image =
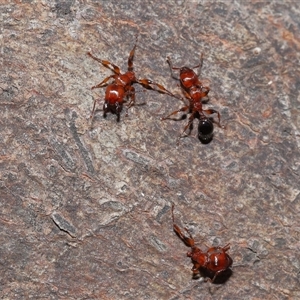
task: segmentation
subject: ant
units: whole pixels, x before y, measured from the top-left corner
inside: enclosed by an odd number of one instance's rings
[[[230,248],[230,243],[223,247],[211,247],[205,252],[195,246],[195,242],[194,239],[186,227],[185,229],[189,236],[184,235],[179,227],[175,224],[174,217],[174,203],[172,206],[172,211],[173,229],[177,236],[183,241],[185,245],[191,248],[191,251],[187,253],[187,256],[191,258],[193,265],[192,272],[193,270],[193,278],[195,279],[199,278],[201,272],[207,277],[209,277],[205,280],[214,283],[217,278],[222,279],[217,282],[223,282],[230,276],[232,272],[230,268],[232,265],[233,261],[230,256],[226,253]],[[223,274],[222,278],[219,277]]]
[[[204,99],[208,99],[208,95],[210,88],[202,85],[201,81],[199,79],[200,73],[203,63],[203,53],[201,56],[200,63],[191,69],[187,67],[174,67],[169,57],[167,57],[167,61],[169,65],[172,77],[180,82],[181,89],[185,97],[188,99],[189,103],[187,105],[181,97],[180,99],[186,104],[184,106],[165,117],[161,120],[171,119],[173,118],[169,118],[179,112],[186,112],[192,114],[189,118],[188,122],[179,138],[180,139],[189,127],[189,131],[188,135],[190,134],[193,128],[193,122],[195,118],[199,119],[198,132],[198,137],[203,143],[207,143],[211,141],[213,134],[213,128],[214,130],[213,122],[217,124],[219,127],[224,128],[220,124],[220,116],[219,112],[213,109],[209,109],[205,110],[201,107]],[[206,114],[210,115],[215,113],[218,115],[218,123],[211,118],[207,118]],[[174,74],[173,70],[179,70],[179,76]],[[199,70],[197,74],[192,70],[197,68]],[[187,115],[183,115],[181,119],[184,119]],[[177,118],[172,120],[178,120]]]
[[[133,86],[134,83],[137,83],[141,85],[146,89],[155,90],[161,93],[167,94],[173,97],[177,97],[163,87],[163,86],[148,79],[138,79],[135,74],[133,65],[133,61],[136,47],[137,43],[138,36],[137,34],[135,44],[133,48],[130,52],[128,60],[128,67],[127,72],[122,74],[119,67],[109,61],[100,59],[96,57],[89,52],[86,54],[107,68],[114,72],[114,74],[107,77],[100,83],[92,87],[92,89],[101,88],[106,87],[105,96],[103,107],[103,117],[106,118],[108,112],[117,115],[117,122],[121,121],[120,120],[120,114],[123,108],[123,104],[129,100],[127,107],[127,112],[130,107],[135,105],[135,89]],[[95,113],[97,100],[95,98],[92,111],[90,118],[92,119]],[[152,87],[151,85],[156,86],[158,90]],[[111,78],[113,82],[108,83]],[[126,100],[124,99],[126,96]]]

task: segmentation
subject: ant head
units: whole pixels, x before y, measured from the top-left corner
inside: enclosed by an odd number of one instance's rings
[[[198,136],[199,140],[203,143],[208,143],[212,140],[213,134],[213,130],[214,128],[213,123],[209,118],[205,117],[201,118],[200,117],[198,128]]]
[[[186,90],[191,88],[194,86],[198,86],[196,85],[200,82],[199,81],[197,74],[191,69],[186,67],[182,67],[181,69],[180,67],[180,80],[182,87]]]

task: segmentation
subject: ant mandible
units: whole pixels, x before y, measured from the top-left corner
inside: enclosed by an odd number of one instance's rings
[[[230,256],[226,253],[230,248],[230,243],[223,247],[211,247],[205,252],[195,246],[195,242],[193,238],[188,229],[184,228],[188,234],[188,236],[184,235],[179,227],[175,224],[174,217],[174,203],[172,206],[172,211],[173,229],[177,236],[183,241],[185,245],[191,248],[191,251],[187,253],[187,256],[191,258],[193,265],[192,272],[193,270],[193,278],[198,278],[201,273],[208,277],[206,280],[214,283],[217,277],[222,274],[225,275],[226,280],[231,274],[231,268],[233,261]]]
[[[177,97],[163,87],[163,86],[148,79],[138,79],[135,74],[133,65],[133,61],[138,37],[138,34],[136,37],[136,42],[133,48],[130,52],[128,60],[128,68],[126,73],[122,74],[119,67],[108,61],[100,59],[96,57],[89,52],[86,52],[89,56],[107,68],[114,72],[114,74],[107,77],[100,83],[92,87],[92,89],[101,88],[106,87],[105,96],[103,107],[103,117],[106,118],[108,112],[117,115],[117,122],[121,121],[120,120],[120,114],[123,108],[123,104],[129,100],[127,107],[127,112],[130,107],[135,105],[135,89],[133,86],[134,83],[137,83],[141,85],[146,89],[155,90],[161,93],[167,94],[173,97]],[[90,117],[92,121],[96,108],[96,104],[99,99],[95,99],[94,102],[92,112]],[[108,83],[110,79],[112,79],[112,83]],[[158,90],[152,87],[151,85],[155,86]],[[125,100],[124,98],[128,98]]]
[[[189,131],[188,135],[190,134],[193,128],[193,122],[195,118],[199,119],[198,132],[198,137],[203,143],[207,143],[211,141],[213,134],[213,122],[217,124],[219,127],[224,128],[220,124],[220,116],[219,112],[213,109],[208,109],[204,110],[202,107],[203,100],[208,98],[208,94],[211,88],[202,85],[201,81],[199,79],[200,73],[203,63],[203,53],[201,56],[200,63],[196,66],[192,68],[184,67],[174,67],[169,57],[167,57],[167,61],[169,65],[172,77],[180,82],[181,89],[185,97],[188,99],[189,103],[187,105],[181,97],[181,100],[186,104],[184,106],[165,117],[161,120],[172,119],[170,117],[180,112],[186,112],[191,114],[189,118],[188,122],[179,138],[180,139],[189,127]],[[218,116],[218,122],[217,122],[206,116],[206,114],[210,115],[216,113]],[[174,70],[179,70],[179,77],[172,71]],[[192,70],[198,68],[199,70],[197,74]]]

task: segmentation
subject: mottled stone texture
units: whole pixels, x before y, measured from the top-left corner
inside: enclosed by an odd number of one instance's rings
[[[300,4],[296,1],[172,1],[146,1],[142,0],[110,1],[16,1],[8,0],[0,6],[1,41],[0,104],[0,202],[0,289],[1,299],[294,299],[299,298],[299,259],[300,161],[299,157],[300,133],[300,65]],[[112,73],[86,55],[86,51],[117,64],[125,72],[129,51],[133,48],[138,31],[139,35],[134,64],[137,77],[156,80],[175,93],[180,93],[177,82],[171,78],[165,57],[170,56],[175,66],[193,66],[198,64],[201,53],[205,55],[201,77],[211,88],[209,104],[204,105],[220,111],[225,130],[216,127],[213,141],[205,146],[197,140],[197,120],[191,137],[183,139],[177,148],[175,142],[187,121],[160,121],[162,117],[183,105],[179,100],[137,86],[136,101],[141,105],[130,109],[127,118],[123,110],[120,123],[116,123],[116,116],[109,114],[105,120],[98,109],[91,129],[89,117],[94,98],[104,98],[104,89],[90,91],[91,87]],[[191,260],[185,256],[188,249],[172,231],[171,206],[174,202],[176,223],[191,230],[200,248],[231,244],[230,254],[234,261],[233,274],[225,284],[218,285],[192,279]]]

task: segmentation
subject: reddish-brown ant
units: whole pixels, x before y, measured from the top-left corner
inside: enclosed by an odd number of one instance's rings
[[[191,248],[191,251],[187,253],[187,256],[191,258],[193,265],[192,272],[193,270],[193,278],[198,278],[201,272],[204,276],[208,277],[207,281],[215,282],[216,278],[222,274],[228,276],[231,272],[230,268],[233,262],[230,256],[226,253],[230,248],[229,244],[223,247],[211,247],[205,252],[195,246],[195,242],[193,238],[188,229],[184,228],[188,234],[188,236],[184,235],[179,227],[175,224],[174,217],[174,203],[172,206],[172,211],[173,229],[177,236],[183,241],[185,245]]]
[[[181,138],[188,128],[189,130],[188,136],[193,128],[193,122],[195,118],[199,119],[198,132],[198,136],[201,141],[205,143],[209,142],[212,138],[213,134],[213,122],[215,122],[219,127],[223,127],[220,124],[220,116],[219,112],[213,109],[208,109],[204,110],[202,107],[203,100],[208,98],[208,94],[210,90],[208,86],[203,86],[199,78],[203,62],[203,55],[201,55],[200,63],[196,66],[191,69],[187,67],[174,67],[169,57],[167,57],[167,61],[169,65],[171,72],[171,76],[175,79],[179,80],[182,91],[185,97],[188,99],[189,103],[187,105],[183,99],[180,99],[186,104],[184,106],[165,117],[161,120],[172,119],[170,117],[180,112],[186,112],[191,114],[189,118],[188,122],[179,138]],[[214,121],[210,118],[206,116],[206,114],[210,115],[215,113],[218,115],[218,122]],[[174,74],[173,70],[179,70],[179,77],[175,74]],[[197,74],[192,70],[196,68],[200,69]]]
[[[106,87],[105,97],[103,107],[103,117],[105,118],[109,112],[117,115],[117,122],[121,121],[120,120],[120,114],[123,108],[123,104],[129,99],[127,110],[131,107],[135,105],[135,89],[133,86],[134,83],[138,83],[147,89],[155,90],[161,93],[164,93],[174,97],[177,97],[163,87],[163,86],[148,79],[138,79],[135,74],[133,66],[133,62],[137,41],[138,36],[137,35],[135,44],[129,55],[128,62],[128,69],[126,73],[122,74],[119,67],[108,61],[100,59],[96,57],[89,52],[86,54],[107,68],[114,72],[114,74],[107,77],[100,83],[92,87],[92,89]],[[95,99],[91,115],[91,119],[93,119],[98,99]],[[154,89],[151,85],[152,85],[159,89]],[[107,82],[112,79],[111,83]]]

